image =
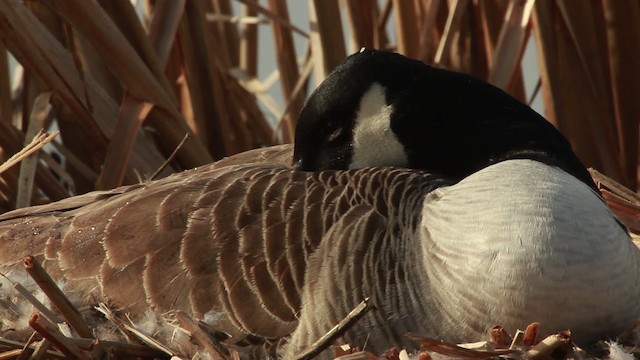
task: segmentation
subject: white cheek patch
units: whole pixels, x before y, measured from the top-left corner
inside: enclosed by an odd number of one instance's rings
[[[393,166],[404,167],[408,165],[408,158],[402,145],[391,128],[390,120],[393,109],[392,105],[386,104],[384,87],[374,82],[361,99],[353,131],[353,154],[352,161],[349,167],[352,169],[365,167],[386,166]]]

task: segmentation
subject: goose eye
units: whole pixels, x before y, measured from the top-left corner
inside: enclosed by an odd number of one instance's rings
[[[342,133],[344,129],[337,123],[339,122],[331,121],[327,123],[326,128],[326,135],[327,133],[326,141],[328,142],[332,142],[336,140]]]
[[[336,140],[341,134],[342,133],[342,129],[343,128],[339,127],[335,129],[328,135],[327,140],[328,142],[332,142]]]

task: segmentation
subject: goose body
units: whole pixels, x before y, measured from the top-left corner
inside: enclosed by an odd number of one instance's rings
[[[542,118],[501,91],[470,77],[433,68],[398,55],[366,50],[347,59],[311,97],[301,114],[295,144],[256,150],[227,158],[217,163],[146,183],[83,195],[44,206],[21,209],[0,216],[0,264],[10,277],[25,254],[35,254],[53,276],[64,281],[68,292],[84,295],[76,301],[103,301],[140,319],[149,308],[158,313],[181,309],[228,338],[228,343],[259,343],[258,349],[245,356],[294,358],[337,323],[366,296],[377,309],[368,313],[345,335],[345,340],[360,346],[369,337],[367,349],[379,353],[393,346],[414,346],[403,335],[408,331],[449,341],[472,341],[485,338],[488,327],[499,323],[511,331],[538,320],[544,334],[570,328],[577,342],[589,342],[617,335],[640,315],[640,252],[595,189],[590,177],[563,137]]]

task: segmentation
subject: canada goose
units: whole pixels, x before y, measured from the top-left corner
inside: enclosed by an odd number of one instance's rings
[[[588,342],[618,334],[640,316],[640,252],[598,194],[591,179],[565,139],[538,114],[500,90],[466,75],[438,69],[393,53],[364,50],[347,58],[310,97],[299,118],[292,166],[290,145],[256,150],[152,182],[78,196],[44,206],[21,209],[0,216],[0,261],[6,274],[26,253],[41,257],[52,276],[64,279],[69,292],[90,293],[97,299],[107,299],[112,306],[140,317],[149,307],[159,313],[178,308],[229,336],[231,343],[248,337],[263,339],[266,353],[292,359],[338,322],[366,296],[377,308],[363,316],[345,336],[345,341],[361,346],[368,337],[367,350],[381,352],[392,346],[416,346],[403,336],[407,331],[451,341],[471,341],[485,338],[487,329],[496,323],[513,330],[539,320],[543,334],[570,328],[577,342]]]

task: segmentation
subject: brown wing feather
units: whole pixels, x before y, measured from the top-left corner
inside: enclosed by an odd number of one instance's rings
[[[96,279],[82,282],[78,291],[93,289],[96,296],[102,296],[121,309],[141,314],[149,307],[162,312],[172,309],[183,309],[201,320],[212,314],[216,320],[211,325],[237,339],[252,333],[267,338],[278,338],[291,334],[302,321],[310,339],[339,320],[365,295],[364,282],[372,282],[363,267],[347,271],[343,268],[328,269],[322,262],[325,256],[343,263],[362,260],[369,242],[378,243],[398,225],[385,216],[389,213],[387,201],[400,197],[411,188],[419,194],[424,186],[421,173],[393,169],[311,173],[293,171],[286,163],[283,153],[291,148],[278,147],[232,157],[215,164],[188,171],[149,183],[89,194],[55,204],[21,210],[4,215],[0,221],[0,262],[6,266],[17,263],[25,254],[46,255],[48,268],[69,280]],[[303,312],[304,319],[297,319],[303,305],[302,294],[316,294],[315,281],[330,289],[324,296],[338,299],[329,312],[322,305],[316,310]],[[309,295],[304,298],[305,307],[319,300]],[[254,161],[241,165],[234,165],[239,159]],[[323,317],[322,323],[313,323],[314,316]],[[334,276],[345,280],[340,282],[332,281]],[[390,186],[400,181],[402,186]]]

